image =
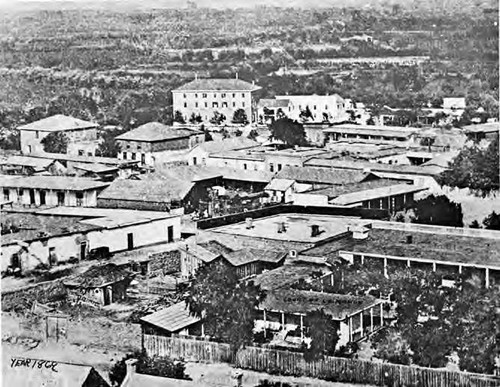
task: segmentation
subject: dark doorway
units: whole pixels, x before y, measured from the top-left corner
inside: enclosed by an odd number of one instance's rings
[[[111,304],[112,300],[112,291],[111,287],[107,287],[103,289],[104,303],[104,305],[108,305]]]
[[[57,192],[57,198],[59,207],[60,206],[64,206],[65,202],[65,193],[63,192]]]
[[[36,204],[35,201],[35,191],[32,189],[29,190],[30,200],[30,204],[32,205]]]
[[[174,242],[174,227],[172,226],[168,226],[167,232],[168,234],[168,241],[169,243]]]
[[[82,242],[80,245],[80,259],[83,260],[86,258],[87,244],[86,242]]]
[[[144,165],[146,160],[146,159],[145,155],[146,156],[143,152],[143,154],[141,154],[141,164]]]
[[[134,247],[133,233],[128,233],[127,236],[127,246],[128,250],[132,250]]]
[[[46,203],[46,191],[42,190],[40,192],[40,205],[45,205]]]

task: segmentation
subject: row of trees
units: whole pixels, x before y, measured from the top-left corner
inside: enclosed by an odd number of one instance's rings
[[[235,111],[232,118],[231,122],[235,124],[242,124],[246,125],[249,121],[245,110],[240,108]],[[218,111],[214,111],[213,115],[210,119],[210,123],[217,125],[220,125],[226,121],[226,116]],[[186,121],[183,115],[180,111],[176,110],[173,117],[173,121],[182,124],[186,124]],[[197,124],[203,122],[203,120],[200,114],[192,113],[188,121],[192,124]]]

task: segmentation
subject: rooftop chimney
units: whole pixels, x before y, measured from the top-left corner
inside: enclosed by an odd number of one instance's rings
[[[253,224],[253,219],[251,217],[247,217],[245,220],[246,225],[246,229],[252,229],[254,227]]]
[[[195,72],[195,80],[199,79],[198,78],[197,72]]]
[[[238,72],[236,72],[235,77],[235,79],[238,79]]]
[[[315,237],[320,235],[320,234],[324,231],[320,230],[319,225],[311,225],[311,237]]]
[[[363,240],[368,238],[368,236],[369,228],[367,228],[363,226],[354,226],[347,229],[352,232],[353,236],[353,239],[359,240]]]
[[[280,233],[286,233],[286,226],[285,222],[279,222],[278,224],[278,228],[277,232]]]

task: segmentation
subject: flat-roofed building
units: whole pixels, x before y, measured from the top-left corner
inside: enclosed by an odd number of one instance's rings
[[[193,147],[205,141],[205,136],[203,132],[187,128],[169,126],[156,122],[150,122],[130,131],[117,136],[115,140],[120,147],[121,151],[118,155],[118,159],[129,160],[139,160],[141,166],[153,166],[176,161],[187,161],[187,154]]]
[[[98,124],[59,114],[18,127],[20,134],[21,153],[26,154],[30,154],[44,151],[42,140],[51,133],[58,132],[64,133],[67,137],[69,141],[66,154],[78,155],[95,156],[99,143],[97,130],[99,126]]]
[[[4,200],[10,200],[17,205],[28,206],[67,206],[92,207],[97,205],[97,195],[109,185],[108,183],[87,178],[58,176],[12,176],[0,175],[0,184],[3,190],[3,196]]]
[[[207,79],[196,79],[172,91],[173,99],[173,110],[181,112],[185,120],[188,121],[192,114],[199,115],[204,122],[208,122],[213,117],[215,112],[225,115],[227,122],[231,122],[236,111],[240,109],[244,111],[249,122],[256,122],[257,118],[257,93],[261,88],[252,83],[247,82],[240,79],[205,78]]]
[[[349,139],[356,140],[366,140],[381,143],[394,143],[407,145],[412,144],[415,140],[419,131],[418,128],[383,126],[357,125],[355,124],[343,124],[339,125],[335,125],[323,130],[325,135],[327,144],[330,142],[344,141]]]
[[[346,111],[352,109],[352,106],[337,94],[329,95],[290,95],[276,96],[275,99],[288,101],[288,112],[285,113],[286,116],[294,120],[301,120],[301,114],[307,111],[311,113],[311,116],[304,119],[305,121],[320,122],[339,122],[347,120],[350,116]]]

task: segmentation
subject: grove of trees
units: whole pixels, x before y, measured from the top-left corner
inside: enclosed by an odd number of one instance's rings
[[[273,138],[283,141],[286,145],[291,146],[303,146],[307,145],[306,135],[302,124],[296,121],[292,120],[288,118],[282,118],[273,122],[270,126],[271,134]]]

